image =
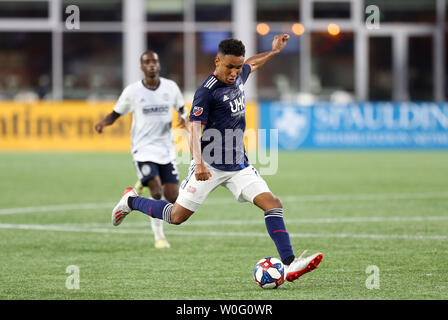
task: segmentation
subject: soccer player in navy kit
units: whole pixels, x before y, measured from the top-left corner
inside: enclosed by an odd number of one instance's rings
[[[249,75],[282,51],[289,39],[289,35],[283,34],[273,37],[272,50],[261,53],[244,60],[245,48],[241,41],[234,39],[227,39],[220,42],[215,60],[215,71],[204,81],[195,94],[190,115],[190,148],[193,158],[187,177],[181,184],[179,195],[174,205],[165,201],[135,197],[134,188],[127,188],[112,212],[112,221],[114,225],[120,224],[127,214],[135,209],[155,218],[162,219],[171,224],[181,224],[193,214],[212,190],[221,185],[229,189],[240,202],[251,202],[264,211],[267,231],[274,242],[281,259],[285,266],[285,279],[292,282],[304,274],[315,269],[322,260],[323,255],[319,252],[304,258],[305,251],[299,258],[295,257],[283,219],[282,203],[269,189],[266,183],[253,166],[249,164],[244,148],[245,110],[244,84]]]

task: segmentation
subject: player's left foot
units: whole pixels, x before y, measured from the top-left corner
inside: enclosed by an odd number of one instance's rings
[[[322,261],[323,255],[322,253],[316,253],[308,257],[304,258],[305,253],[306,254],[307,250],[306,250],[288,266],[285,266],[286,270],[285,271],[285,277],[287,281],[293,282],[304,274],[310,272],[318,267],[319,263]]]
[[[128,199],[130,196],[135,197],[139,196],[138,195],[135,189],[131,187],[127,188],[126,188],[120,200],[117,204],[112,211],[112,224],[117,227],[132,210],[128,205]]]
[[[162,249],[166,248],[170,248],[170,244],[168,242],[165,238],[160,238],[155,241],[155,248]]]

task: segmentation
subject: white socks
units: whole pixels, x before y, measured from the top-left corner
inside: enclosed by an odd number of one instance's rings
[[[152,230],[153,231],[155,240],[166,238],[165,237],[163,230],[163,226],[164,220],[162,220],[150,217],[151,222]],[[162,195],[162,200],[166,200]]]

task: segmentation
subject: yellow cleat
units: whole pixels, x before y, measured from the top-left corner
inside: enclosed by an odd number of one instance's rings
[[[155,241],[155,248],[161,249],[170,248],[170,244],[168,242],[165,238],[162,238]]]
[[[144,187],[141,182],[142,181],[138,180],[135,185],[134,187],[136,191],[139,196],[142,195]]]

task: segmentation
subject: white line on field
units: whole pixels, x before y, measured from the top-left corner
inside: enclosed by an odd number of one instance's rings
[[[13,208],[8,208],[0,209],[0,215],[15,214],[37,213],[42,212],[67,211],[87,210],[98,209],[108,209],[112,208],[117,203],[86,203],[82,204],[75,204],[55,205],[33,206],[29,207]]]
[[[346,223],[360,223],[379,222],[377,223],[386,222],[417,222],[440,221],[444,221],[448,220],[448,215],[446,216],[398,216],[376,217],[351,217],[329,218],[291,218],[285,217],[286,224],[323,224]],[[183,225],[185,226],[202,226],[225,225],[252,225],[265,224],[265,221],[260,214],[259,219],[243,220],[239,219],[229,220],[204,220],[192,221],[190,220]],[[96,227],[104,227],[106,223],[91,222],[93,223],[76,223],[58,224],[61,226],[69,226],[93,228]],[[149,221],[143,221],[141,222],[127,222],[120,228],[137,227],[149,227]]]
[[[381,222],[413,222],[436,221],[441,221],[448,220],[448,216],[430,216],[402,217],[396,216],[398,217],[352,217],[330,218],[291,218],[285,217],[285,223],[311,224],[332,223],[352,223]],[[225,225],[258,224],[265,224],[264,219],[258,219],[256,220],[208,220],[196,221],[190,223],[193,225]]]
[[[83,228],[66,225],[50,225],[28,224],[0,224],[0,229],[15,229],[24,230],[47,231],[72,232],[97,233],[135,234],[150,234],[149,230],[122,229],[102,228]],[[296,233],[289,233],[290,237],[295,238],[345,238],[378,239],[398,239],[421,240],[448,240],[448,235],[417,235],[381,234],[359,234],[337,233],[314,234]],[[226,232],[204,231],[198,231],[166,230],[166,234],[173,236],[199,236],[222,237],[229,237],[233,236],[240,237],[267,237],[268,233],[240,232]]]
[[[386,194],[338,194],[316,195],[297,196],[291,195],[279,196],[283,202],[310,202],[333,201],[364,201],[387,200],[413,200],[436,199],[448,199],[448,192],[425,192],[423,193],[408,193]],[[0,209],[0,215],[33,213],[44,212],[67,211],[89,210],[102,209],[111,209],[117,203],[107,202],[105,203],[93,203],[71,204],[37,206],[17,208],[6,208]],[[212,198],[205,201],[205,202],[202,206],[229,204],[237,203],[234,198]]]

